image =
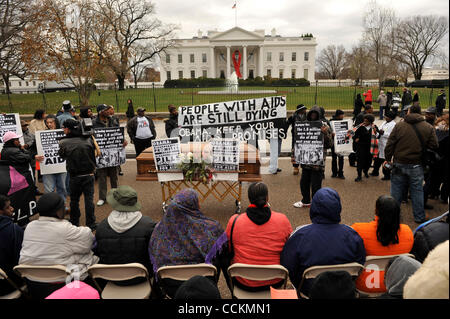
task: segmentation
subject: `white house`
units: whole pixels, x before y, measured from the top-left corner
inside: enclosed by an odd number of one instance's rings
[[[209,31],[204,36],[201,31],[191,39],[178,39],[175,46],[166,50],[161,56],[160,75],[162,84],[168,79],[195,78],[201,77],[216,78],[228,78],[235,69],[234,64],[239,62],[238,53],[242,56],[239,69],[243,79],[268,76],[275,78],[305,78],[310,81],[314,81],[315,59],[317,43],[315,37],[283,37],[276,34],[276,30],[272,28],[271,35],[265,35],[265,30],[248,31],[238,26],[223,32]]]

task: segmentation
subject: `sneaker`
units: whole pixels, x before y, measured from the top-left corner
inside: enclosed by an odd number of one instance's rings
[[[341,174],[337,176],[339,177],[337,178],[341,179],[345,179],[345,176],[342,174]]]
[[[278,168],[277,167],[277,172],[282,172],[282,169]]]
[[[124,174],[121,170],[118,174],[119,176],[123,176]]]
[[[366,171],[364,174],[365,178],[369,178],[369,175]]]
[[[293,204],[293,206],[297,208],[309,207],[312,205],[310,204],[305,204],[301,202],[303,201],[300,201]]]
[[[97,202],[97,206],[101,206],[104,205],[105,201],[104,200],[100,200]]]

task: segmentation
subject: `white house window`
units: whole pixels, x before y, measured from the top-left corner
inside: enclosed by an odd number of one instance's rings
[[[271,52],[267,52],[267,61],[270,62],[272,61],[272,53]]]
[[[191,72],[191,78],[194,79],[195,77],[195,70],[191,70],[190,74]]]
[[[207,62],[207,57],[206,53],[203,53],[202,56],[202,62],[205,63]]]
[[[267,69],[267,76],[270,77],[271,77],[271,69]]]
[[[283,79],[283,74],[284,70],[282,69],[280,69],[279,72],[279,79]]]
[[[169,71],[167,71],[166,75],[167,73],[167,80],[171,80],[171,72]]]
[[[182,54],[178,54],[178,63],[182,63]]]
[[[170,64],[170,56],[168,53],[166,56],[166,63],[169,64]]]
[[[36,81],[33,81],[33,86],[36,86]]]
[[[194,54],[190,54],[190,62],[193,63],[195,62]]]
[[[178,77],[179,79],[183,79],[183,71],[178,71]]]
[[[279,61],[284,61],[284,54],[285,53],[281,52],[279,54]]]
[[[202,72],[202,76],[205,78],[207,78],[207,70],[203,70]]]
[[[291,78],[293,78],[293,80],[296,76],[296,69],[292,69],[291,74]]]
[[[292,62],[295,62],[296,60],[296,52],[292,52]]]
[[[309,52],[305,52],[304,55],[304,61],[309,61]]]
[[[304,69],[304,76],[302,76],[306,79],[308,79],[308,69]]]
[[[21,87],[22,86],[22,82],[20,80],[19,82],[19,86]]]

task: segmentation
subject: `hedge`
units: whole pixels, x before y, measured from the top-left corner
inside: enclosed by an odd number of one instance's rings
[[[296,86],[303,87],[310,86],[310,82],[303,78],[299,79],[295,79],[289,78],[282,79],[267,77],[262,78],[258,76],[253,79],[245,79],[247,80],[239,79],[238,82],[239,86]],[[225,87],[226,83],[226,80],[218,78],[206,78],[200,77],[192,79],[166,80],[164,84],[164,88],[192,88],[199,87],[203,88],[208,87]]]

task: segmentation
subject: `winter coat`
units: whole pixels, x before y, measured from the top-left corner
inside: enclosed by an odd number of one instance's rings
[[[379,103],[380,107],[385,107],[387,104],[387,98],[386,93],[385,95],[384,93],[379,95],[376,102]]]
[[[449,242],[448,240],[443,243],[439,244],[435,249],[431,251],[419,269],[409,278],[404,287],[403,294],[404,299],[449,299]]]
[[[90,137],[68,135],[59,141],[60,148],[58,153],[61,158],[66,160],[66,165],[67,171],[71,176],[75,176],[93,174],[96,168],[95,151],[95,147],[93,139]]]
[[[4,145],[0,155],[1,160],[7,162],[21,173],[27,172],[30,166],[33,159],[31,153],[27,150],[22,149],[18,147],[10,145]]]
[[[72,225],[68,220],[42,216],[37,220],[33,221],[26,226],[19,263],[33,265],[52,265],[56,264],[63,265],[73,268],[74,279],[83,280],[87,277],[87,269],[92,265],[98,263],[99,258],[92,253],[91,248],[94,241],[94,236],[88,227],[79,227]]]
[[[57,116],[57,119],[61,127],[63,127],[63,123],[68,119],[75,119],[75,117],[69,112],[65,112]]]
[[[405,116],[405,120],[396,124],[389,137],[385,149],[385,159],[390,162],[392,158],[394,163],[419,165],[422,164],[422,147],[420,141],[416,135],[415,131],[412,125],[416,126],[426,147],[431,149],[435,149],[439,146],[434,127],[427,123],[420,114],[413,113]]]
[[[46,130],[47,128],[44,120],[33,119],[30,123],[28,128],[31,133],[34,134],[38,131]]]
[[[93,126],[94,130],[96,128],[115,127],[119,127],[120,125],[118,119],[114,117],[110,117],[108,118],[106,123],[102,121],[101,122],[100,116],[96,116],[93,120]]]
[[[441,111],[445,108],[446,104],[446,94],[445,93],[439,94],[435,102],[436,109],[441,110]]]
[[[296,112],[287,119],[286,126],[286,133],[290,126],[291,126],[292,141],[292,145],[291,148],[294,149],[295,141],[295,132],[294,130],[295,122],[300,121],[306,121],[306,113],[302,114],[301,114],[296,111]]]
[[[384,159],[385,153],[384,151],[389,137],[392,131],[396,124],[397,123],[393,120],[389,121],[391,122],[384,121],[386,122],[383,122],[379,129],[383,130],[383,134],[379,136],[379,146],[378,144],[379,152],[378,157]]]
[[[341,218],[341,205],[339,196],[336,191],[330,188],[322,188],[317,192],[313,198],[310,210],[310,217],[312,224],[299,227],[291,236],[286,243],[281,254],[281,264],[288,269],[291,282],[298,288],[305,270],[311,266],[326,265],[331,265],[355,262],[364,264],[366,254],[363,241],[356,231],[346,225],[340,224]],[[303,285],[301,289],[303,293],[307,295],[311,284],[311,280],[307,280]]]
[[[412,103],[412,96],[410,91],[408,90],[407,90],[403,93],[402,97],[401,102],[402,107],[413,104]]]
[[[353,113],[354,117],[355,117],[362,112],[361,111],[364,106],[364,104],[361,98],[361,96],[362,95],[358,94],[356,100],[355,98]]]
[[[132,141],[134,141],[136,134],[138,123],[137,116],[134,116],[127,124],[127,131],[129,136]],[[157,135],[156,132],[155,126],[153,121],[149,116],[145,115],[149,123],[150,129],[153,136],[151,138],[152,140],[156,138]]]
[[[18,264],[22,245],[24,230],[17,225],[13,223],[13,219],[9,217],[0,215],[0,267],[14,282],[19,283],[20,281],[19,277],[14,273],[13,268]],[[5,280],[0,280],[0,296],[6,295],[14,290]]]
[[[436,221],[424,226],[417,231],[414,236],[414,244],[411,251],[417,261],[423,262],[426,258],[430,251],[434,249],[438,245],[443,242],[449,239],[449,226],[448,222],[442,221]]]
[[[176,130],[173,137],[178,137],[179,126],[178,123],[178,114],[176,115],[170,114],[170,118],[165,121],[165,131],[168,138],[172,137],[172,131],[175,130]]]
[[[365,100],[366,104],[368,102],[372,102],[372,91],[370,88],[367,92],[363,93],[364,98],[365,96]]]
[[[125,216],[123,217],[121,233],[115,231],[109,224],[115,222],[111,220],[112,214],[98,225],[95,236],[97,243],[95,250],[96,255],[100,258],[100,263],[105,264],[141,263],[146,267],[150,275],[152,274],[152,267],[149,256],[148,247],[149,243],[155,224],[150,217],[143,216],[136,222],[130,218],[126,218],[127,212],[116,212],[116,214]]]

